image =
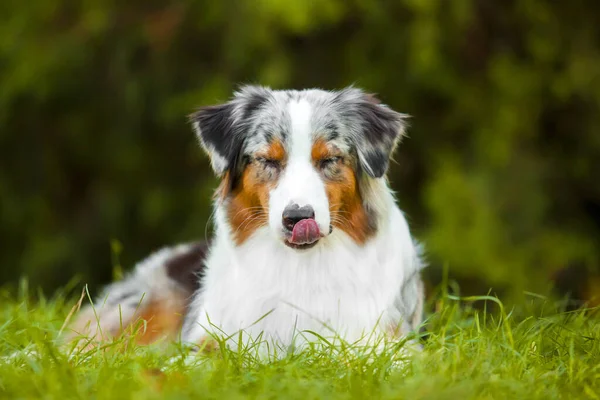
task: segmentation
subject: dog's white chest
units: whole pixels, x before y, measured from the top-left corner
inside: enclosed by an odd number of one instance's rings
[[[204,281],[204,291],[198,301],[202,304],[195,329],[197,337],[200,331],[217,332],[224,336],[235,335],[242,330],[253,338],[263,334],[262,338],[284,345],[310,340],[314,333],[329,338],[339,337],[348,342],[354,342],[386,329],[401,318],[397,305],[398,294],[407,275],[415,267],[412,243],[408,249],[402,249],[395,237],[395,247],[386,237],[375,240],[362,247],[353,244],[344,234],[333,235],[322,250],[298,254],[261,236],[269,234],[260,232],[234,253],[216,245]]]
[[[345,268],[349,270],[341,273],[348,260],[340,260],[336,263],[321,265],[310,264],[304,265],[296,265],[281,258],[274,258],[256,267],[235,266],[235,271],[219,293],[212,291],[207,292],[205,307],[209,318],[212,314],[224,331],[230,334],[241,329],[253,335],[263,332],[268,337],[284,343],[290,342],[295,333],[307,331],[315,332],[328,337],[338,334],[350,340],[357,339],[363,334],[362,330],[375,328],[378,319],[382,317],[393,293],[385,287],[390,284],[375,276],[364,273],[363,268]]]

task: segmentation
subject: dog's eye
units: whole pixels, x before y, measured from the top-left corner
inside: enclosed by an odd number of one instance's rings
[[[338,163],[341,159],[341,157],[337,156],[335,157],[331,157],[326,159],[320,160],[319,164],[320,168],[321,169],[325,169]]]
[[[264,166],[268,168],[272,168],[278,170],[281,168],[281,162],[277,160],[265,158],[263,157],[258,157],[256,160]]]

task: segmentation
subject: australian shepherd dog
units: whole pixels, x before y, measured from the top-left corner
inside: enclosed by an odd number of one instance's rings
[[[405,116],[380,103],[374,96],[352,87],[339,91],[309,90],[273,90],[263,87],[247,86],[241,88],[228,103],[201,108],[191,116],[191,123],[221,182],[214,199],[215,233],[207,243],[186,244],[160,250],[139,263],[128,277],[108,286],[93,304],[82,309],[71,328],[76,336],[100,341],[125,333],[128,328],[143,320],[142,328],[135,337],[139,343],[150,343],[162,338],[178,339],[198,347],[211,341],[218,335],[232,341],[245,337],[258,338],[284,349],[321,338],[333,338],[356,344],[377,336],[398,341],[421,324],[423,302],[420,251],[387,183],[386,173],[391,155],[405,132]]]

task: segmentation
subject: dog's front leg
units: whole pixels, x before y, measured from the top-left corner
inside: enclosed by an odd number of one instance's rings
[[[197,298],[191,303],[182,328],[181,340],[184,345],[189,345],[194,353],[205,353],[217,350],[219,346],[216,338],[208,331],[212,325],[204,307],[201,304],[201,299]]]

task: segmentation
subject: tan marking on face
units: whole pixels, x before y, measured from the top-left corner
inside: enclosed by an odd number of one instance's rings
[[[332,150],[328,145],[326,141],[321,139],[317,139],[313,144],[311,151],[311,156],[314,163],[318,163],[317,162],[330,157],[334,155]]]
[[[283,145],[279,140],[274,140],[265,150],[258,155],[265,158],[282,162],[286,157],[286,152]]]
[[[358,185],[356,173],[347,160],[340,160],[322,170],[321,175],[325,184],[331,218],[331,222],[333,226],[346,232],[356,243],[363,244],[375,233],[369,223],[367,214],[364,208]],[[311,154],[314,166],[320,171],[323,161],[335,157],[343,156],[338,149],[327,144],[324,140],[320,139],[313,144]]]
[[[268,212],[269,192],[275,185],[279,175],[279,171],[258,161],[258,159],[269,160],[283,164],[287,155],[281,141],[274,141],[262,152],[256,154],[255,159],[246,166],[237,186],[230,195],[227,210],[228,217],[235,243],[239,246],[245,241],[259,228],[268,224]],[[222,184],[222,188],[229,187],[229,179],[228,175]]]

